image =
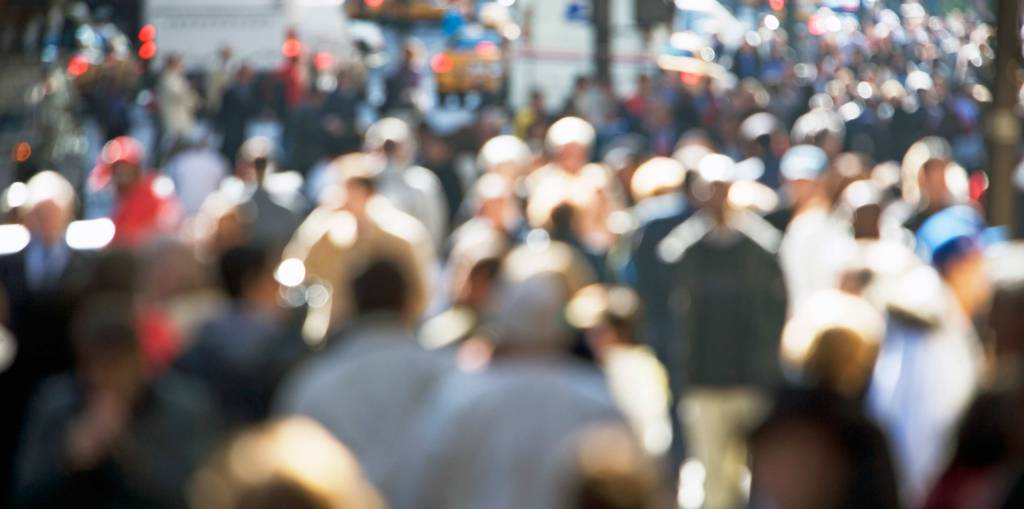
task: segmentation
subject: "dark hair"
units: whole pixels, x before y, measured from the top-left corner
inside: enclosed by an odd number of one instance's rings
[[[393,262],[386,260],[378,259],[371,263],[351,281],[353,298],[356,310],[361,314],[376,312],[402,312],[409,302],[408,281],[400,268]]]
[[[95,296],[89,299],[77,312],[73,324],[73,337],[74,349],[78,355],[100,353],[106,354],[115,353],[134,353],[139,351],[140,346],[133,319],[134,315],[131,294],[112,293]]]
[[[231,299],[236,300],[242,298],[245,291],[252,281],[271,268],[274,261],[273,251],[265,246],[254,244],[247,244],[230,248],[221,255],[219,262],[219,273],[221,282],[225,291]]]

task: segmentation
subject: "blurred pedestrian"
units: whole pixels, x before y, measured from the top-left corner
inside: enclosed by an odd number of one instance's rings
[[[279,415],[306,415],[321,423],[338,439],[349,446],[365,468],[368,477],[391,504],[396,504],[400,488],[399,477],[401,469],[416,458],[412,455],[418,415],[424,409],[434,385],[448,369],[448,363],[438,354],[425,351],[416,341],[411,328],[414,313],[411,287],[401,267],[383,259],[370,259],[349,284],[355,312],[355,318],[330,339],[326,350],[303,365],[288,378],[277,397],[275,412]],[[346,285],[345,281],[335,281],[336,286]]]
[[[319,425],[309,419],[293,418],[275,421],[246,430],[231,441],[194,476],[189,493],[189,508],[194,509],[269,509],[285,507],[293,509],[383,509],[385,505],[371,483],[365,478],[358,462],[349,449],[330,435]],[[310,462],[306,453],[315,453],[318,461]],[[237,458],[246,458],[244,463]]]
[[[260,112],[259,98],[255,89],[253,69],[246,64],[242,64],[235,73],[233,81],[227,87],[220,102],[216,124],[220,131],[222,138],[221,152],[233,168],[236,163],[238,152],[246,138],[249,121]]]
[[[272,397],[285,372],[301,359],[306,349],[297,330],[289,330],[286,312],[279,303],[279,285],[274,278],[278,251],[266,245],[248,244],[229,249],[220,256],[218,267],[222,286],[230,301],[228,307],[201,325],[189,349],[174,363],[177,369],[205,382],[216,397],[228,426],[237,427],[255,422],[268,416]]]
[[[50,379],[37,393],[28,418],[19,456],[17,480],[19,505],[27,507],[64,507],[78,505],[137,507],[184,507],[183,485],[218,438],[219,426],[216,408],[199,385],[173,374],[147,381],[137,335],[130,317],[123,311],[131,308],[122,296],[97,297],[81,310],[76,320],[75,341],[76,371]]]
[[[174,184],[175,193],[180,201],[185,217],[192,218],[198,213],[206,199],[217,190],[223,180],[229,173],[227,162],[217,151],[208,144],[208,132],[194,127],[183,140],[183,149],[171,157],[164,166],[164,172]]]
[[[571,357],[572,334],[562,315],[568,297],[582,282],[579,272],[586,269],[579,257],[565,244],[553,243],[549,245],[523,246],[509,255],[503,263],[500,289],[494,312],[493,357],[485,369],[472,374],[454,373],[441,382],[427,411],[417,426],[415,459],[404,478],[407,489],[397,507],[444,508],[504,508],[521,507],[548,508],[564,507],[560,470],[568,459],[564,447],[571,436],[590,425],[622,422],[599,371]]]
[[[903,506],[898,498],[895,469],[884,438],[875,424],[870,421],[859,407],[833,393],[808,390],[789,390],[779,395],[770,414],[752,433],[750,443],[752,460],[750,508],[778,508],[776,509],[867,507],[897,509]]]
[[[671,282],[670,312],[676,323],[664,362],[670,373],[674,398],[681,398],[679,414],[685,425],[689,454],[703,466],[707,508],[733,507],[743,500],[740,484],[746,460],[743,436],[746,428],[756,422],[767,408],[767,396],[779,382],[778,341],[786,316],[786,285],[776,255],[780,234],[765,221],[751,212],[736,209],[728,200],[731,183],[738,178],[735,163],[727,156],[709,153],[699,163],[700,188],[694,194],[704,197],[699,211],[670,232],[659,245],[659,254],[669,266]]]
[[[840,270],[853,254],[854,247],[852,235],[844,225],[833,217],[826,186],[829,160],[825,151],[816,146],[803,144],[790,148],[783,157],[781,167],[786,192],[793,205],[793,215],[787,226],[779,251],[779,258],[785,273],[791,311],[799,308],[808,296],[818,291],[838,287]]]
[[[238,66],[234,59],[234,52],[231,46],[223,45],[218,52],[217,58],[212,67],[207,70],[204,90],[205,114],[210,118],[217,118],[219,114],[222,100],[226,91],[230,86]]]
[[[303,331],[308,340],[316,344],[346,324],[355,310],[349,285],[342,283],[349,280],[373,259],[388,259],[401,268],[404,286],[408,292],[408,305],[402,308],[405,319],[412,323],[420,317],[428,305],[435,261],[433,243],[420,222],[398,210],[379,194],[378,180],[383,170],[382,160],[374,156],[359,153],[344,156],[333,163],[334,182],[324,194],[325,201],[306,218],[284,251],[285,262],[296,269],[297,280],[288,284],[304,284],[327,292],[326,299],[318,300],[310,309]]]
[[[199,97],[186,76],[182,56],[177,54],[170,54],[167,58],[159,79],[157,98],[159,103],[161,124],[164,148],[171,147],[189,133],[195,124],[195,115],[200,105]]]
[[[67,228],[74,216],[76,196],[71,184],[63,177],[53,171],[43,171],[27,181],[23,220],[25,225],[4,225],[6,231],[21,235],[5,235],[0,263],[0,323],[11,331],[15,351],[13,363],[0,372],[0,387],[6,407],[0,426],[0,474],[3,480],[0,490],[0,502],[6,502],[13,483],[14,454],[21,435],[29,399],[46,377],[72,368],[73,356],[70,335],[70,323],[73,311],[94,261],[90,251],[68,244]]]
[[[919,230],[918,242],[933,267],[922,266],[906,274],[890,299],[890,317],[868,400],[869,407],[890,440],[900,473],[901,495],[908,505],[920,504],[939,475],[947,457],[956,424],[964,414],[982,380],[982,351],[972,320],[987,308],[991,295],[991,285],[986,272],[981,240],[984,223],[974,210],[957,205],[934,215]]]
[[[394,206],[421,222],[430,234],[435,246],[443,246],[445,237],[449,230],[447,207],[441,183],[437,176],[429,170],[415,164],[416,140],[413,131],[405,121],[392,117],[382,119],[370,126],[366,133],[364,147],[366,151],[382,157],[385,163],[385,167],[377,178],[377,186],[379,193],[391,201]]]
[[[115,228],[113,244],[122,247],[136,247],[144,245],[158,236],[171,234],[178,225],[181,218],[181,209],[174,195],[173,181],[152,172],[146,172],[143,167],[145,159],[142,147],[138,140],[128,137],[118,137],[105,144],[88,180],[93,189],[101,189],[112,183],[116,196],[115,207],[111,218]]]

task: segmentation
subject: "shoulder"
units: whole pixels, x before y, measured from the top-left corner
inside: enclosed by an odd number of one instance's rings
[[[211,396],[204,385],[196,379],[188,375],[171,370],[163,375],[153,383],[152,389],[160,404],[168,411],[183,415],[200,416],[213,412],[214,406]]]
[[[436,174],[425,167],[419,166],[413,166],[406,169],[403,175],[406,182],[410,185],[418,189],[427,189],[432,190],[440,187],[440,181]]]
[[[746,237],[751,240],[765,251],[772,254],[777,253],[782,239],[782,235],[774,226],[761,216],[750,212],[745,212],[736,222],[735,228]]]
[[[706,214],[699,212],[687,219],[670,231],[658,245],[658,256],[663,262],[671,264],[678,262],[691,247],[705,237],[712,229],[712,221]]]
[[[47,420],[53,416],[70,413],[80,400],[79,388],[74,376],[69,373],[64,373],[49,377],[42,382],[33,394],[31,401],[31,414],[34,418]]]

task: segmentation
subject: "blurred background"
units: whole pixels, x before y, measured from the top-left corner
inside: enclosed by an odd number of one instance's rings
[[[0,0],[0,402],[0,507],[365,508],[1010,508],[1024,506],[1024,384],[1024,200],[1022,10],[1015,0]]]

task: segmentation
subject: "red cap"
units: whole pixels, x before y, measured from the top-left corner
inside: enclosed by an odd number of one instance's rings
[[[143,147],[139,141],[129,136],[121,136],[111,140],[105,144],[89,177],[89,185],[94,190],[102,189],[109,183],[112,173],[112,166],[118,162],[124,162],[134,165],[139,165],[143,164],[144,154]]]

